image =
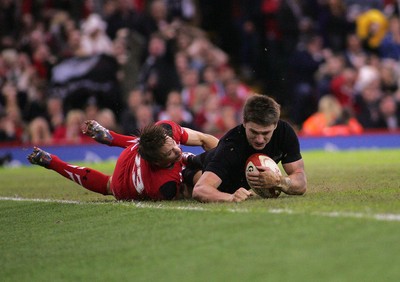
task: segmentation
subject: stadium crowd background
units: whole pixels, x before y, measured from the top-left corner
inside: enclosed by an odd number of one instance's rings
[[[360,133],[366,130],[396,131],[400,126],[400,30],[399,5],[397,1],[349,0],[156,0],[152,1],[138,0],[0,0],[0,144],[51,144],[84,142],[88,138],[81,134],[80,125],[85,119],[95,119],[106,127],[125,134],[132,134],[145,125],[160,119],[171,119],[184,126],[194,128],[219,137],[232,127],[241,122],[241,109],[246,98],[254,92],[267,94],[275,98],[282,106],[282,117],[292,123],[301,135],[330,135]]]

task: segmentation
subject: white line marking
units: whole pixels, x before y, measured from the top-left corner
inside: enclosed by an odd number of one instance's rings
[[[8,197],[0,197],[0,201],[19,201],[28,202],[51,203],[71,204],[88,205],[116,204],[128,206],[133,206],[139,208],[170,210],[204,211],[212,211],[216,209],[208,209],[204,207],[190,206],[166,206],[160,203],[134,202],[136,201],[128,202],[124,201],[108,202],[86,202],[71,200],[44,199],[34,198]],[[400,221],[400,214],[376,214],[348,212],[311,212],[310,215],[338,218],[357,218],[374,219],[380,221]],[[304,212],[300,212],[288,209],[270,209],[266,212],[273,214],[304,214]],[[247,213],[251,210],[244,208],[234,208],[228,209],[224,208],[217,211],[226,211],[236,213]]]

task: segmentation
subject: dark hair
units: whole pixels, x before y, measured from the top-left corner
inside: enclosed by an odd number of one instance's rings
[[[166,142],[168,135],[166,129],[159,125],[149,125],[145,127],[140,131],[140,138],[138,147],[138,151],[141,157],[147,161],[151,163],[155,163],[163,159],[163,155],[161,154],[160,149]]]
[[[243,119],[244,123],[253,122],[260,125],[267,126],[277,124],[279,120],[280,116],[280,106],[275,100],[268,96],[259,94],[255,94],[248,98],[244,106],[243,113]]]
[[[163,160],[164,157],[160,151],[166,142],[168,136],[173,138],[173,133],[172,126],[167,123],[162,123],[156,124],[149,125],[140,130],[139,136],[140,138],[138,147],[138,151],[142,158],[151,163],[154,163]]]

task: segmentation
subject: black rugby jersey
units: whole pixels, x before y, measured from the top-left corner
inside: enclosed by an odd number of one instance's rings
[[[245,129],[242,124],[230,130],[221,138],[217,147],[207,153],[204,165],[204,171],[210,171],[214,173],[222,179],[222,183],[218,189],[223,192],[232,193],[241,187],[250,189],[245,176],[245,164],[248,157],[254,153],[263,153],[267,155],[277,163],[282,162],[282,164],[294,162],[302,158],[300,151],[299,140],[294,130],[287,122],[280,120],[272,136],[270,141],[263,150],[256,150],[249,145],[245,133]]]

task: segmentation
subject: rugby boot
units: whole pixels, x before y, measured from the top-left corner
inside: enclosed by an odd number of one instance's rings
[[[100,143],[110,145],[113,139],[113,138],[108,129],[107,129],[100,125],[97,121],[93,120],[89,120],[85,121],[86,128],[81,131],[86,135],[89,136],[95,140]]]
[[[28,161],[32,164],[39,165],[44,167],[47,168],[52,160],[52,158],[50,154],[43,150],[37,147],[34,147],[34,149],[32,153],[27,156]]]

